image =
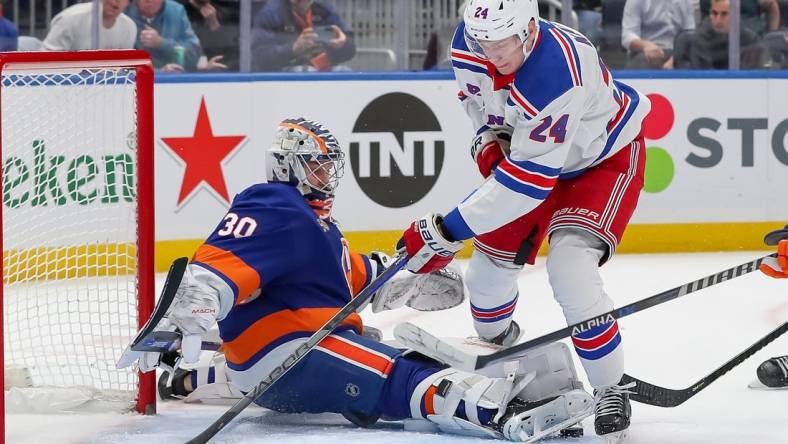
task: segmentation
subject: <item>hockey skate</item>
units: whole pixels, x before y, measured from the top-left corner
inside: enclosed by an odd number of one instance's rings
[[[608,444],[616,444],[622,442],[625,438],[630,424],[631,408],[629,396],[633,392],[628,389],[635,388],[635,382],[623,385],[615,385],[595,392],[596,407],[595,408],[595,428],[596,434],[604,438]]]
[[[749,387],[756,389],[788,389],[788,355],[783,356],[773,357],[763,362],[756,370],[758,381],[750,384]]]
[[[157,387],[160,398],[164,401],[182,399],[189,395],[190,391],[185,386],[185,379],[191,376],[191,371],[180,368],[176,369],[174,374],[168,371],[162,372],[158,380]]]
[[[188,403],[199,403],[228,405],[233,404],[238,400],[243,397],[243,393],[230,381],[225,371],[225,359],[223,354],[217,353],[209,359],[189,368],[177,368],[173,371],[173,367],[159,366],[166,370],[160,374],[157,386],[159,395],[162,400],[171,400],[178,399]],[[165,354],[163,362],[168,358]]]
[[[521,330],[519,326],[516,321],[512,321],[507,329],[496,337],[489,339],[479,338],[492,344],[504,347],[508,347],[516,343],[521,335]]]

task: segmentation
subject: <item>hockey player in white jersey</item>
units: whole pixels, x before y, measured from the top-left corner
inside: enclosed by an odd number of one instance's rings
[[[521,328],[511,319],[518,297],[517,276],[526,262],[532,264],[542,240],[549,236],[550,250],[546,264],[551,286],[569,324],[612,310],[613,303],[604,290],[598,268],[612,256],[635,209],[643,183],[645,148],[640,125],[650,110],[650,100],[629,86],[614,80],[592,44],[581,34],[562,25],[539,19],[537,0],[470,0],[452,41],[451,56],[461,102],[471,120],[475,133],[470,152],[486,181],[444,217],[433,212],[414,222],[399,241],[411,257],[407,267],[413,272],[428,272],[446,265],[463,245],[461,240],[473,238],[475,247],[466,276],[475,328],[482,338],[504,346],[517,341]],[[625,368],[618,324],[614,321],[573,336],[573,343],[596,394],[596,433],[613,442],[621,440],[629,425],[630,410],[628,388],[619,384]]]

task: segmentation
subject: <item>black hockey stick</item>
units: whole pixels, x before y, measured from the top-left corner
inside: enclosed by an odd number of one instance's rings
[[[152,346],[156,344],[147,338],[154,332],[154,329],[165,315],[173,300],[179,287],[188,264],[188,258],[182,257],[177,259],[172,263],[165,280],[160,297],[153,312],[148,320],[131,344],[130,348],[135,351],[159,351],[148,349],[148,345]]]
[[[197,436],[187,442],[187,444],[205,444],[256,399],[307,355],[315,346],[332,332],[338,325],[370,299],[372,295],[407,263],[408,257],[404,254],[400,254],[391,265],[380,275],[371,282],[356,296],[333,316],[318,330],[285,359],[282,363],[271,371],[267,377],[260,382],[206,429]]]
[[[786,322],[724,364],[715,371],[704,377],[688,388],[675,390],[653,385],[625,374],[623,379],[624,383],[636,382],[635,392],[631,397],[634,401],[661,407],[674,407],[683,403],[703,389],[779,337],[788,331],[788,322]],[[788,224],[782,229],[774,230],[765,236],[764,243],[771,246],[777,245],[779,241],[788,238]]]
[[[553,332],[490,354],[470,357],[468,361],[461,364],[462,369],[473,371],[480,369],[510,357],[520,355],[526,351],[543,344],[557,341],[588,330],[596,326],[607,324],[613,321],[700,290],[755,271],[764,259],[777,256],[776,252],[769,255],[755,259],[749,262],[719,272],[632,303],[586,320],[566,327]]]
[[[630,396],[633,401],[661,407],[675,407],[685,402],[719,378],[737,366],[770,343],[788,331],[788,321],[740,353],[710,374],[702,378],[688,388],[675,390],[653,385],[626,374],[621,382],[625,383],[636,382],[634,393]]]

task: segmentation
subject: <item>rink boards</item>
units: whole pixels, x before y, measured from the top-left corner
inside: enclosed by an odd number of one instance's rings
[[[413,219],[432,211],[447,212],[482,182],[469,153],[469,142],[474,131],[456,99],[457,88],[450,73],[352,73],[321,75],[160,75],[155,86],[155,179],[157,255],[158,269],[164,270],[173,257],[190,254],[223,217],[234,195],[250,184],[265,181],[265,157],[276,123],[284,118],[302,115],[322,122],[332,130],[349,156],[334,211],[355,250],[391,249],[401,230]],[[788,186],[788,75],[777,73],[627,73],[615,76],[653,98],[655,106],[645,132],[648,150],[647,184],[620,252],[639,252],[759,249],[764,232],[788,222],[788,207],[784,193]],[[199,156],[183,155],[199,151]]]

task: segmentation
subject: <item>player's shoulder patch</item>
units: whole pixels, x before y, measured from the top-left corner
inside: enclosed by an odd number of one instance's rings
[[[515,75],[510,98],[513,104],[521,108],[527,118],[534,117],[550,103],[574,87],[582,86],[582,75],[579,56],[574,40],[558,27],[547,21],[541,21],[538,40],[532,53]]]
[[[475,55],[468,47],[464,37],[464,22],[461,21],[458,25],[453,36],[450,55],[452,66],[455,69],[470,71],[480,74],[489,75],[488,62]]]

